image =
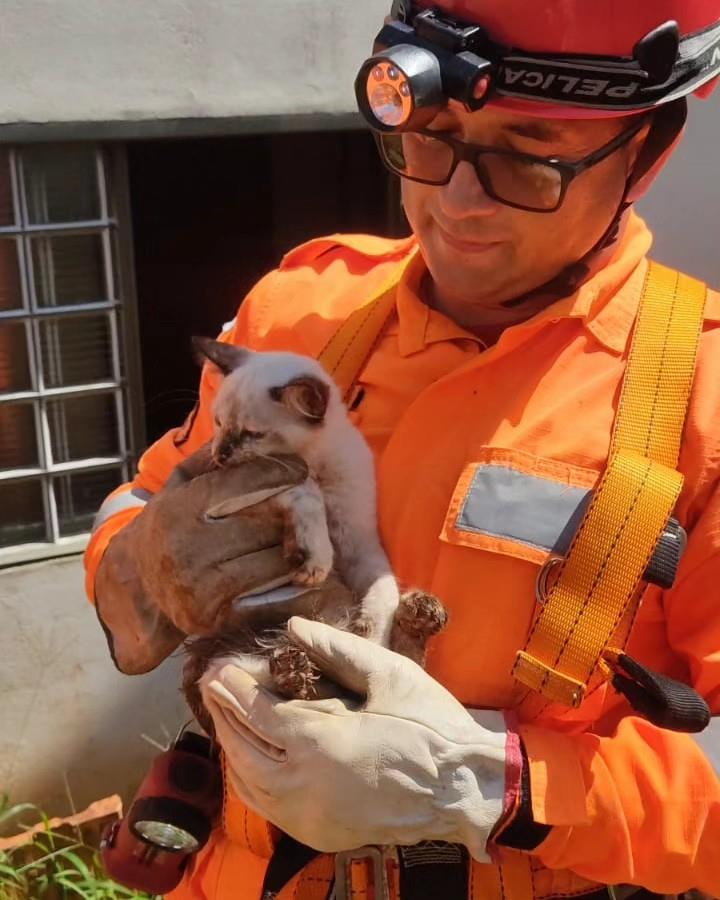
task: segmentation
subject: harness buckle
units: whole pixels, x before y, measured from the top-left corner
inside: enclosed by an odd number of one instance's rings
[[[335,882],[332,900],[352,900],[352,867],[354,862],[365,862],[370,864],[371,872],[368,883],[372,885],[372,900],[390,900],[390,891],[388,875],[388,863],[397,858],[394,847],[384,847],[369,845],[354,850],[338,852],[335,856]]]

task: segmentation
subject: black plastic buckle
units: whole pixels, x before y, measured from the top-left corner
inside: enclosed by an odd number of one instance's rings
[[[633,53],[635,59],[643,68],[652,82],[657,85],[663,84],[671,77],[678,57],[680,41],[680,33],[678,23],[674,21],[667,21],[649,33],[636,44]]]
[[[626,654],[620,654],[615,661],[608,661],[614,671],[612,682],[613,687],[626,698],[635,711],[659,727],[678,732],[695,733],[703,731],[711,721],[711,712],[705,700],[695,689],[688,685],[655,672],[644,666]]]
[[[484,30],[479,26],[462,23],[449,17],[439,15],[435,9],[427,9],[420,13],[414,18],[413,25],[418,36],[451,52],[455,53],[475,49],[486,37]]]
[[[669,521],[656,547],[643,577],[647,581],[664,589],[672,588],[676,578],[681,558],[687,546],[687,533],[678,520],[673,517]]]

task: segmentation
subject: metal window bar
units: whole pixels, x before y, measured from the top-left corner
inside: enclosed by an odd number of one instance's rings
[[[0,404],[10,402],[18,402],[30,400],[39,400],[40,398],[53,399],[64,397],[81,396],[95,393],[108,392],[123,386],[114,381],[105,381],[80,385],[57,388],[51,388],[41,391],[20,391],[4,394],[0,398]]]
[[[24,309],[0,311],[0,321],[27,318],[31,316],[38,319],[72,315],[90,312],[112,310],[121,305],[119,301],[94,301],[88,303],[39,308],[31,313]]]
[[[38,466],[30,466],[21,469],[5,470],[0,470],[0,483],[21,481],[44,475],[54,476],[121,467],[124,461],[121,456],[107,456],[105,457],[97,457],[63,463],[52,464],[48,467]]]
[[[7,237],[26,235],[35,237],[40,236],[75,233],[79,234],[88,233],[96,233],[98,229],[111,227],[117,224],[113,218],[102,218],[69,222],[61,222],[49,224],[26,224],[22,226],[0,226],[0,236]]]
[[[44,176],[32,184],[32,208],[45,222],[41,225],[30,225],[28,200],[23,169],[22,150],[12,150],[9,156],[15,225],[0,229],[0,236],[16,236],[23,308],[0,312],[0,322],[18,320],[23,321],[32,389],[5,393],[0,398],[0,404],[31,399],[37,439],[38,466],[0,470],[0,483],[41,478],[47,545],[75,547],[78,539],[61,537],[57,490],[66,510],[72,511],[73,497],[69,480],[57,476],[119,468],[124,479],[128,479],[132,450],[129,439],[126,399],[127,384],[124,377],[119,316],[123,312],[122,303],[116,295],[113,253],[113,231],[118,225],[110,214],[106,165],[101,149],[95,151],[95,167],[100,205],[100,218],[92,221],[49,223],[47,185]],[[99,234],[102,242],[103,277],[106,301],[58,306],[52,243],[38,240],[39,271],[46,305],[38,306],[31,240],[60,234]],[[53,460],[53,433],[63,457],[69,458],[69,438],[65,408],[58,403],[49,411],[48,402],[60,398],[87,396],[101,393],[112,394],[116,418],[117,455],[88,458],[60,463]],[[108,321],[111,356],[111,379],[84,384],[54,387],[48,385],[63,385],[63,355],[57,326],[61,319],[88,313],[104,314]],[[0,548],[0,566],[6,558],[16,560],[22,547]],[[40,324],[45,323],[45,362]]]

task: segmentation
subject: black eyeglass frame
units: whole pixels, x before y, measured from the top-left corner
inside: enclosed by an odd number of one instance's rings
[[[444,132],[425,129],[409,132],[433,138],[451,147],[453,151],[453,158],[448,175],[442,180],[431,180],[414,177],[399,171],[388,159],[385,142],[389,138],[402,139],[402,133],[373,132],[383,163],[392,173],[408,180],[433,186],[443,186],[450,182],[460,162],[464,161],[471,164],[484,190],[491,198],[504,205],[527,212],[544,213],[555,213],[563,204],[570,184],[580,175],[609,157],[636,136],[650,119],[646,114],[629,128],[623,130],[614,138],[596,150],[579,160],[571,162],[555,157],[545,157],[508,149],[474,144],[462,141]],[[509,201],[499,196],[493,189],[489,175],[480,162],[482,155],[506,156],[531,164],[546,166],[557,171],[561,179],[560,191],[556,205],[551,208],[538,208]]]

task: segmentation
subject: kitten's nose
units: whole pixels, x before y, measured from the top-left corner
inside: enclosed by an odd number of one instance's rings
[[[226,463],[230,456],[230,451],[227,446],[223,446],[214,451],[213,456],[213,460],[216,466],[222,466]]]
[[[229,461],[240,442],[238,436],[233,433],[230,433],[223,436],[213,449],[212,454],[213,461],[216,465],[221,467]]]

